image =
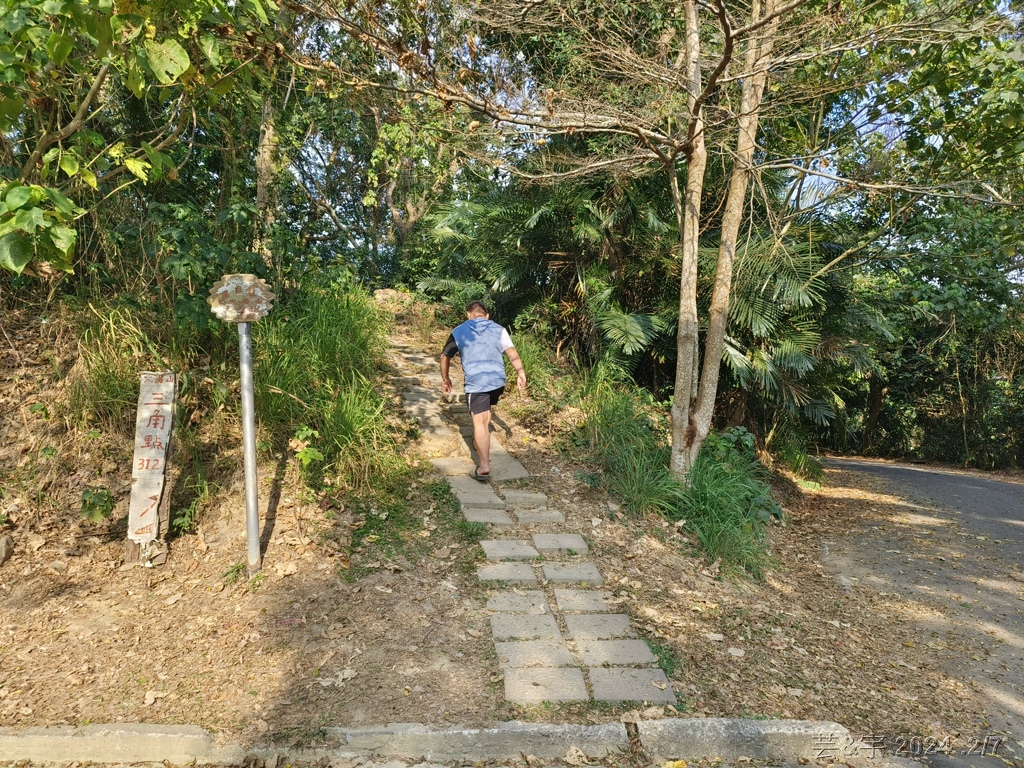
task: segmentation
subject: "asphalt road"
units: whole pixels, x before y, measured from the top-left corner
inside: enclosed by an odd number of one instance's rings
[[[851,459],[828,459],[828,466],[852,470],[884,478],[919,502],[925,502],[960,513],[960,522],[976,535],[983,535],[1002,543],[1001,555],[1010,563],[1024,569],[1024,486],[975,476],[910,465],[899,465]]]
[[[1017,765],[1024,754],[1024,485],[928,467],[849,459],[827,459],[826,467],[857,472],[875,479],[871,485],[886,496],[878,503],[885,522],[871,527],[855,539],[823,542],[823,561],[839,581],[850,588],[859,586],[906,595],[922,605],[938,606],[949,619],[938,627],[934,621],[920,621],[923,639],[941,631],[964,641],[974,652],[968,657],[941,661],[945,673],[971,687],[986,707],[990,732],[1004,736]]]

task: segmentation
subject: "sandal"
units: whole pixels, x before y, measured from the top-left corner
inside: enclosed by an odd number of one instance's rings
[[[474,479],[481,482],[490,482],[490,473],[480,473],[476,467],[471,471],[470,476]]]

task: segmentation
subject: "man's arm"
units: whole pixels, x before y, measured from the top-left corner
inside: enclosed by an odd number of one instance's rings
[[[451,394],[452,388],[452,383],[449,376],[450,358],[446,355],[442,354],[440,357],[440,369],[442,381],[442,392],[446,395]]]
[[[450,334],[442,350],[439,362],[442,381],[442,390],[445,395],[451,394],[452,388],[452,383],[449,374],[450,363],[454,355],[458,353],[458,348],[453,334]]]
[[[524,366],[519,355],[514,347],[509,347],[503,351],[518,373],[517,382],[518,389],[525,389],[527,384],[527,380]]]

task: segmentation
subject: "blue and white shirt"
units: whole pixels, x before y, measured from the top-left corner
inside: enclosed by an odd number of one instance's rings
[[[465,393],[488,392],[505,387],[506,379],[503,353],[514,346],[507,330],[500,325],[486,318],[476,318],[465,321],[453,330],[441,354],[450,358],[459,353],[465,380]]]

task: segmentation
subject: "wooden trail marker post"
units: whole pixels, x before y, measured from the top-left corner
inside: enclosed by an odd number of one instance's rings
[[[166,543],[162,538],[167,532],[169,525],[169,505],[170,495],[168,486],[171,436],[176,394],[176,375],[171,371],[141,372],[132,473],[133,482],[131,489],[125,559],[126,563],[141,562],[148,567],[165,563],[167,555]]]
[[[238,324],[240,360],[247,539],[247,573],[250,578],[261,570],[262,562],[259,535],[259,523],[253,378],[251,348],[251,324],[270,313],[275,296],[266,282],[251,274],[227,274],[211,288],[208,302],[214,315],[224,322]]]

